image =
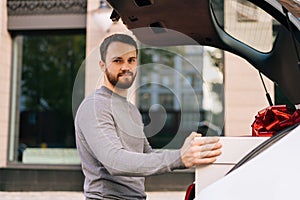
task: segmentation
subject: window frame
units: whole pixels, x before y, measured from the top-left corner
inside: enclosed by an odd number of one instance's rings
[[[24,163],[18,161],[18,155],[20,135],[20,105],[22,86],[21,87],[22,76],[21,78],[22,70],[22,50],[23,46],[22,42],[18,36],[22,35],[33,36],[37,35],[40,36],[45,34],[50,35],[54,34],[59,35],[75,35],[81,34],[86,38],[86,31],[82,29],[74,29],[70,30],[66,29],[67,30],[48,30],[22,31],[15,31],[11,32],[12,42],[12,53],[11,76],[11,83],[9,117],[9,130],[8,141],[7,162],[7,166],[14,168],[23,168],[25,167],[30,169],[35,168],[42,169],[47,166],[47,169],[51,168],[56,169],[79,169],[80,164],[63,164],[35,163]],[[86,52],[84,48],[84,57]]]

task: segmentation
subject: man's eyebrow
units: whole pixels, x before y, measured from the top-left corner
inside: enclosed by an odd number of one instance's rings
[[[118,56],[114,57],[112,57],[112,60],[119,59],[124,59],[122,57]]]
[[[120,56],[114,56],[116,57],[112,57],[111,60],[121,60],[124,58]],[[133,57],[129,57],[129,59],[137,59],[137,57],[135,56],[131,56]]]

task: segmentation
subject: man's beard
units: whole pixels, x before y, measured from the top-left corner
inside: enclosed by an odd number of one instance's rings
[[[135,79],[136,76],[137,75],[132,72],[128,70],[123,70],[120,74],[119,72],[115,78],[106,68],[105,73],[109,82],[114,86],[121,89],[128,89],[133,83]],[[122,78],[121,76],[126,74],[130,76],[127,78]],[[120,80],[119,78],[120,77],[124,80]]]

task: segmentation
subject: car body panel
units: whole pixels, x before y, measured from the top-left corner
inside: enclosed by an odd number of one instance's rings
[[[244,199],[242,200],[265,199],[280,200],[284,199],[295,200],[300,198],[299,181],[300,183],[300,175],[299,171],[300,167],[300,162],[299,158],[300,147],[299,143],[300,139],[300,125],[283,138],[261,153],[231,173],[217,181],[201,191],[200,193],[196,195],[196,199],[203,200],[219,199],[226,200],[237,200]]]
[[[195,171],[196,189],[197,194],[208,185],[225,176],[229,170],[230,170],[245,156],[253,149],[268,139],[270,137],[220,137],[220,141],[222,144],[222,155],[218,157],[218,158],[213,164],[209,165],[204,165],[197,167]]]

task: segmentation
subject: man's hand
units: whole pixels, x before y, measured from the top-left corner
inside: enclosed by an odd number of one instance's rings
[[[189,137],[187,137],[181,149],[181,157],[182,161],[187,168],[191,167],[204,164],[209,164],[215,162],[217,158],[217,156],[221,155],[221,150],[220,150],[222,146],[219,142],[219,138],[217,137],[201,137],[201,134],[194,132],[192,132]]]

